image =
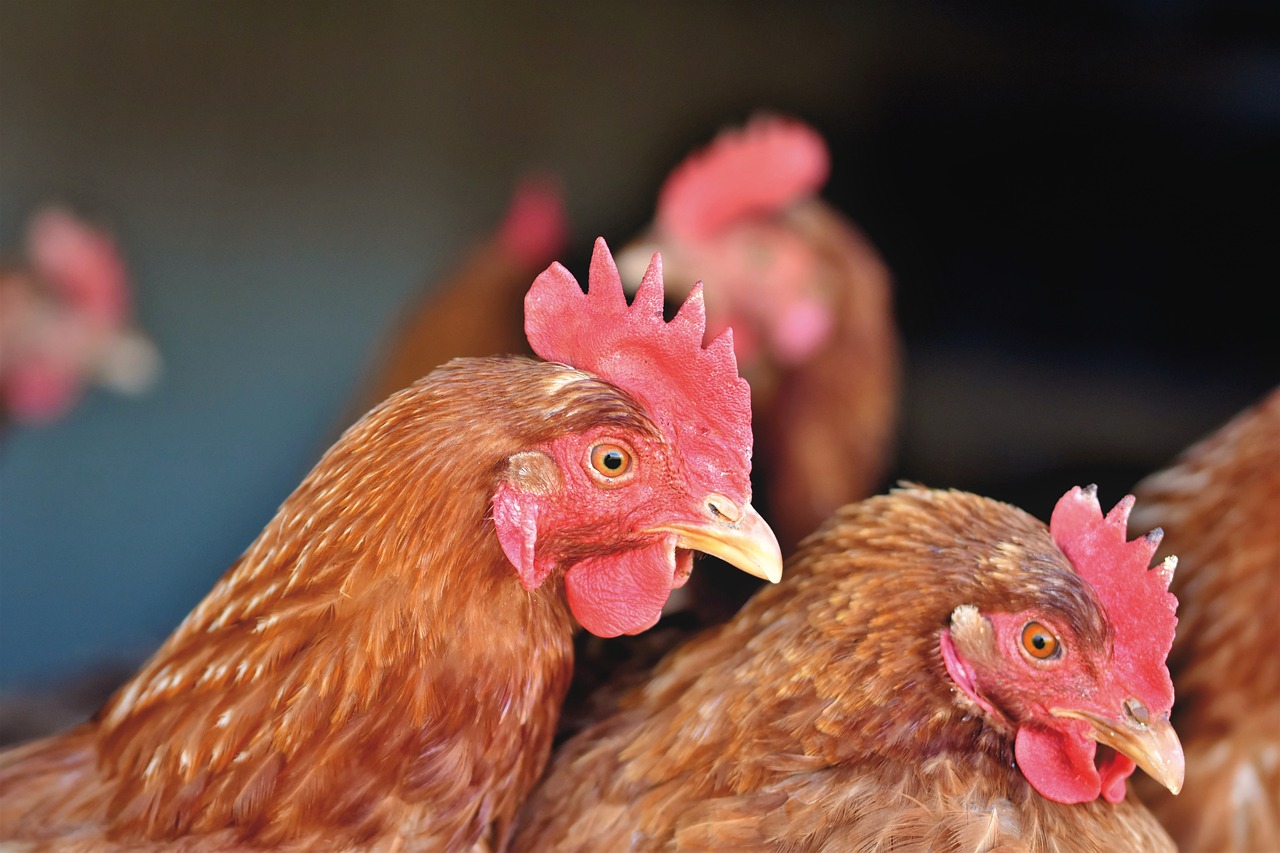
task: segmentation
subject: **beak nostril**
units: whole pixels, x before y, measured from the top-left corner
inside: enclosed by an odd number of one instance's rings
[[[733,502],[722,495],[712,494],[707,498],[706,505],[709,513],[715,520],[736,523],[741,519],[741,512]]]
[[[1141,725],[1145,726],[1150,723],[1150,713],[1146,706],[1139,700],[1131,697],[1124,701],[1123,706],[1127,717],[1131,720]]]

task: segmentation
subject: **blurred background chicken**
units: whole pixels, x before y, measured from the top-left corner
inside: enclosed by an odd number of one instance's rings
[[[900,404],[901,360],[889,269],[866,235],[843,213],[819,195],[832,170],[827,143],[815,128],[797,119],[765,113],[723,130],[679,164],[660,186],[652,224],[619,253],[619,267],[637,276],[654,251],[661,251],[667,280],[680,287],[701,279],[708,285],[707,308],[711,332],[732,326],[739,361],[752,386],[757,448],[754,475],[760,500],[788,551],[839,506],[881,490],[892,464]]]
[[[394,392],[405,387],[452,358],[505,354],[526,354],[530,352],[524,331],[522,301],[530,282],[564,251],[569,231],[561,185],[553,176],[538,174],[525,177],[515,189],[503,219],[493,233],[475,243],[445,278],[432,282],[416,294],[396,318],[388,336],[379,340],[373,363],[361,380],[352,420]]]
[[[911,485],[841,509],[788,560],[782,581],[757,593],[734,618],[674,651],[610,713],[563,744],[519,816],[516,851],[664,850],[927,851],[934,853],[1174,850],[1161,826],[1136,798],[1126,796],[1126,781],[1137,765],[1176,793],[1183,784],[1183,755],[1168,716],[1175,696],[1165,661],[1174,634],[1176,600],[1167,590],[1174,560],[1150,568],[1159,532],[1126,540],[1131,497],[1103,515],[1094,488],[1074,488],[1060,499],[1047,526],[1011,505],[967,493]]]
[[[128,271],[114,239],[65,208],[49,206],[34,213],[27,227],[23,257],[0,267],[0,432],[9,424],[36,425],[51,423],[68,414],[88,388],[99,386],[130,396],[148,391],[158,374],[159,358],[155,345],[137,326],[133,316]]]
[[[1134,531],[1160,526],[1166,534],[1160,552],[1178,555],[1178,568],[1171,588],[1180,601],[1178,630],[1168,662],[1177,693],[1173,719],[1186,751],[1186,788],[1176,799],[1152,785],[1139,789],[1184,853],[1243,853],[1280,849],[1280,656],[1280,471],[1280,391],[1278,387],[1180,454],[1168,467],[1145,478],[1133,488],[1139,502],[1130,519]]]
[[[723,130],[683,159],[661,184],[652,223],[618,253],[625,280],[635,280],[654,252],[659,252],[675,298],[696,280],[706,282],[709,331],[732,327],[739,364],[752,385],[755,499],[770,518],[786,554],[840,505],[879,491],[893,463],[902,384],[901,345],[894,317],[891,278],[883,260],[861,230],[819,194],[832,169],[827,144],[815,128],[792,117],[763,113]],[[691,632],[730,617],[760,584],[713,562],[668,603],[668,619],[655,631],[639,637],[610,640],[581,636],[581,660],[563,722],[567,730],[590,715],[606,681],[616,690]]]

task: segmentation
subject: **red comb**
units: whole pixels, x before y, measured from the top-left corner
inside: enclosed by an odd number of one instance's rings
[[[615,262],[603,238],[595,241],[586,294],[567,268],[555,262],[535,280],[525,299],[526,333],[533,350],[544,360],[561,362],[604,378],[644,404],[670,439],[678,436],[691,462],[701,463],[714,479],[723,479],[726,470],[749,471],[751,436],[750,386],[738,374],[730,329],[703,347],[706,320],[701,282],[695,284],[676,316],[668,323],[663,316],[664,296],[660,256],[656,252],[629,307]],[[716,459],[728,450],[733,459]]]
[[[128,312],[129,292],[124,263],[112,240],[104,233],[91,226],[69,211],[56,207],[49,207],[36,214],[29,223],[27,245],[32,267],[72,305],[87,317],[104,325],[114,325],[122,321]]]
[[[693,153],[669,175],[659,194],[656,217],[661,228],[681,238],[692,239],[706,237],[739,218],[776,211],[798,199],[817,192],[829,176],[829,154],[824,139],[812,128],[796,120],[761,114],[742,127],[723,131],[704,148]]]
[[[1166,700],[1158,712],[1167,713],[1173,702],[1173,689],[1165,662],[1175,636],[1177,598],[1167,590],[1177,561],[1171,558],[1150,569],[1151,560],[1164,534],[1160,527],[1137,539],[1126,541],[1127,520],[1135,500],[1132,495],[1124,496],[1104,518],[1097,497],[1096,486],[1074,487],[1057,502],[1050,521],[1050,532],[1077,572],[1094,588],[1115,631],[1114,663],[1132,685],[1145,687],[1152,699]]]

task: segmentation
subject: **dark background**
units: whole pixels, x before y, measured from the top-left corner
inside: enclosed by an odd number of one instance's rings
[[[323,449],[395,308],[453,263],[500,215],[512,185],[527,169],[550,169],[564,179],[575,238],[565,263],[581,275],[595,235],[618,247],[648,219],[659,181],[689,149],[760,108],[789,113],[813,123],[831,142],[834,172],[824,194],[862,226],[890,262],[907,353],[907,383],[896,475],[1013,500],[1042,518],[1070,485],[1099,482],[1103,505],[1280,380],[1275,300],[1280,79],[1280,6],[1262,2],[1172,2],[558,3],[107,2],[103,0],[0,0],[0,251],[17,249],[25,217],[42,201],[61,200],[112,228],[130,260],[140,319],[159,345],[166,369],[152,393],[138,401],[95,392],[65,421],[0,438],[0,695],[41,688],[120,663],[130,667],[162,640],[259,531]]]

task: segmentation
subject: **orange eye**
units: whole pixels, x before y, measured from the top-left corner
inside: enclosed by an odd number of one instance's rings
[[[1024,651],[1035,659],[1044,660],[1053,658],[1058,655],[1060,648],[1059,640],[1044,626],[1037,622],[1033,621],[1026,624],[1022,630],[1021,640]]]
[[[619,445],[611,443],[602,443],[590,448],[590,463],[595,472],[608,479],[616,479],[628,473],[632,466],[632,455],[630,451]]]

